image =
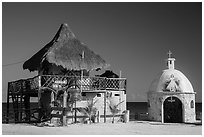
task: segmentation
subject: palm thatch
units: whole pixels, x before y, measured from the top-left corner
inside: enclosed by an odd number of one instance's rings
[[[44,47],[23,64],[23,69],[27,69],[31,71],[40,70],[42,69],[42,65],[44,61],[48,61],[50,64],[54,64],[55,65],[60,66],[68,70],[81,70],[82,68],[88,71],[95,69],[108,67],[107,66],[107,65],[103,59],[92,51],[85,45],[78,40],[70,29],[67,24],[62,24],[59,29],[54,38]],[[84,53],[84,58],[82,61],[82,53]]]

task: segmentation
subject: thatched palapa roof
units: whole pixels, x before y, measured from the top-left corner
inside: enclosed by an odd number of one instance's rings
[[[62,66],[64,68],[68,70],[81,70],[81,68],[85,69],[89,71],[90,70],[107,67],[107,65],[103,59],[92,51],[85,45],[78,40],[75,36],[73,32],[72,32],[67,24],[62,24],[59,29],[54,38],[46,45],[39,51],[23,64],[23,69],[27,69],[31,71],[40,70],[42,66],[43,61],[47,61],[52,64],[54,64],[58,66]],[[84,58],[82,62],[82,54],[84,51]]]

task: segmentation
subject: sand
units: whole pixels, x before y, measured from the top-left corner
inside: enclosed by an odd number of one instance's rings
[[[49,135],[47,134],[54,135],[61,135],[65,134],[70,135],[202,135],[202,126],[200,125],[191,124],[167,123],[163,124],[159,122],[139,121],[130,121],[132,122],[124,123],[108,123],[86,124],[75,124],[69,125],[66,127],[49,127],[45,126],[43,127],[39,127],[29,124],[2,124],[2,134],[5,135]]]

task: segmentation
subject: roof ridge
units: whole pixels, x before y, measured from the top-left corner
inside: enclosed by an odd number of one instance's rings
[[[52,41],[53,42],[63,40],[72,39],[76,39],[76,37],[74,33],[72,31],[67,23],[65,23],[61,24],[61,25],[54,37]]]

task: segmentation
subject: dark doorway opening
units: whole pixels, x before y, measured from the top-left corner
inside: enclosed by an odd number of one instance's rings
[[[164,123],[181,123],[183,122],[182,109],[182,102],[176,97],[168,97],[164,102]]]

